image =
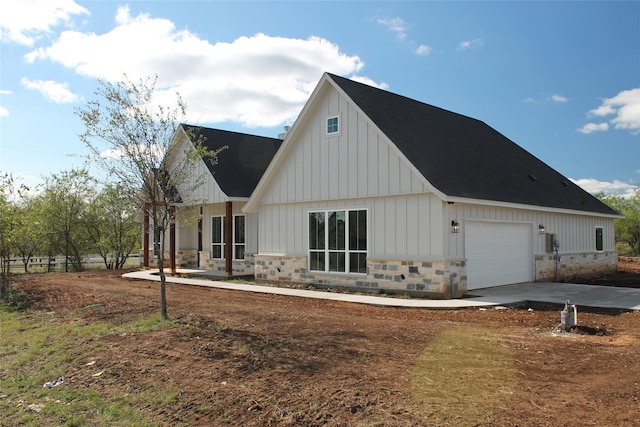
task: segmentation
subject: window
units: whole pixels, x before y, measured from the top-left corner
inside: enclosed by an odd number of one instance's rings
[[[245,215],[238,215],[234,217],[234,227],[233,258],[239,260],[245,258]]]
[[[327,118],[327,135],[338,134],[339,132],[339,118],[338,116],[335,116]]]
[[[212,246],[211,259],[225,259],[225,235],[226,231],[225,216],[214,216],[212,219]],[[245,233],[245,215],[234,215],[233,232],[233,259],[241,260],[245,258],[245,250],[246,246]]]
[[[212,219],[212,246],[211,259],[224,259],[224,240],[226,227],[225,226],[224,216],[213,216]]]
[[[340,210],[338,211],[309,212],[309,269],[313,271],[359,273],[366,274],[367,242],[367,210]]]
[[[604,250],[603,241],[603,228],[601,227],[596,227],[595,232],[596,251],[602,251]]]

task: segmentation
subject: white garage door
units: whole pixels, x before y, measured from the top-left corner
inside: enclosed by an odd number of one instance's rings
[[[532,226],[528,224],[472,221],[467,221],[465,225],[465,249],[467,261],[467,289],[473,289],[532,281]]]

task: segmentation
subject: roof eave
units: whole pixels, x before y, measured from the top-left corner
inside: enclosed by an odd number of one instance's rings
[[[579,210],[545,206],[531,205],[518,203],[497,201],[478,199],[444,196],[443,201],[451,203],[456,203],[473,204],[487,206],[498,207],[545,212],[550,213],[570,214],[574,215],[593,216],[615,219],[620,219],[624,218],[624,215],[618,214],[610,214],[591,211]]]

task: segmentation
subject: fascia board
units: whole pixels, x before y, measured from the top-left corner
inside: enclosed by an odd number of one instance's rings
[[[456,203],[487,206],[507,208],[553,213],[598,217],[616,219],[621,219],[625,217],[622,215],[607,214],[595,212],[541,206],[513,203],[478,199],[455,197],[445,197],[443,201],[452,203]]]

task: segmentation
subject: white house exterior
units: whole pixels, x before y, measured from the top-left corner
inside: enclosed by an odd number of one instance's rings
[[[324,75],[243,209],[246,215],[257,215],[258,241],[255,270],[256,280],[359,289],[372,292],[390,291],[439,298],[457,297],[475,288],[522,282],[567,279],[580,275],[616,269],[613,221],[618,214],[482,122],[329,74]],[[558,259],[550,243],[552,235],[559,244]]]
[[[192,209],[181,209],[183,215],[178,215],[175,222],[175,230],[167,236],[167,257],[172,259],[172,264],[180,268],[200,269],[207,273],[224,276],[254,275],[254,263],[253,254],[257,252],[258,222],[256,213],[246,213],[242,210],[255,186],[283,140],[182,124],[176,134],[176,144],[192,144],[191,138],[202,138],[202,144],[211,151],[225,147],[218,155],[218,162],[214,163],[205,157],[193,160],[192,172],[195,181],[185,186],[189,193],[183,188],[178,188],[184,206]],[[152,233],[144,232],[143,237],[143,252],[149,255],[143,259],[144,266],[149,266],[153,257]],[[178,154],[186,151],[177,149]]]

